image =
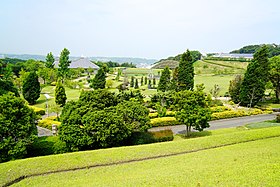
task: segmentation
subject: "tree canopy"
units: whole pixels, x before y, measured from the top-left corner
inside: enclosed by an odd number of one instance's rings
[[[262,46],[260,50],[255,53],[252,61],[248,66],[247,70],[245,74],[244,79],[241,85],[240,96],[241,105],[243,106],[247,106],[252,107],[256,105],[264,95],[266,82],[268,81],[269,75],[269,67],[268,54],[268,50],[267,46]]]
[[[31,71],[33,72],[30,72],[23,82],[22,91],[23,96],[28,102],[28,103],[32,105],[36,103],[36,101],[40,96],[40,84],[38,80],[38,76],[35,71]]]
[[[192,58],[189,50],[186,50],[188,51],[182,54],[178,69],[178,90],[192,90],[194,86],[194,73],[193,60]]]
[[[162,70],[161,76],[159,81],[157,90],[159,91],[163,91],[164,92],[168,90],[170,85],[170,70],[168,66],[166,66],[164,70]]]
[[[0,97],[0,119],[1,123],[0,128],[0,162],[7,161],[13,159],[19,158],[23,158],[27,151],[26,147],[32,143],[37,134],[37,130],[35,122],[36,116],[33,110],[26,105],[24,100],[19,97],[16,97],[12,94],[6,94]]]
[[[106,76],[103,68],[100,68],[95,76],[91,81],[90,87],[91,87],[95,89],[104,89],[106,84]]]
[[[142,104],[139,100],[129,101],[122,100],[122,95],[118,95],[104,90],[96,90],[92,91],[82,92],[79,100],[75,102],[73,101],[68,102],[63,109],[61,117],[62,123],[59,128],[60,128],[59,132],[61,140],[65,142],[68,148],[73,151],[78,150],[91,149],[121,145],[123,141],[129,137],[133,131],[146,131],[149,127],[149,110],[145,107]]]

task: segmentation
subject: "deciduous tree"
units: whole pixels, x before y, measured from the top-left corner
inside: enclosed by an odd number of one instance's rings
[[[35,122],[36,116],[33,110],[26,106],[25,101],[19,97],[16,97],[12,94],[7,94],[0,97],[0,119],[1,123],[0,128],[0,162],[8,161],[12,159],[23,158],[27,153],[26,146],[30,145],[33,141],[37,135],[37,130]]]

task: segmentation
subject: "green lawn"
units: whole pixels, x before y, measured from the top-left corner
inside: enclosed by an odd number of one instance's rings
[[[234,79],[234,75],[196,75],[194,79],[195,84],[201,84],[203,83],[205,87],[205,90],[208,94],[212,88],[213,89],[215,84],[219,85],[220,89],[220,94],[218,95],[223,96],[227,91],[228,93],[229,84],[230,80]]]
[[[192,153],[157,159],[118,165],[68,172],[30,178],[22,181],[14,186],[279,186],[280,182],[280,137],[244,143]]]
[[[280,126],[280,123],[277,123],[276,120],[272,120],[274,121],[267,121],[255,123],[253,123],[245,125],[245,127],[253,129],[261,128],[265,128],[270,127]]]
[[[146,145],[123,147],[80,152],[63,154],[17,160],[0,164],[0,186],[10,181],[22,176],[66,169],[96,165],[97,164],[105,164],[146,158],[174,154],[196,150],[211,148],[224,145],[233,144],[272,137],[280,136],[280,127],[272,127],[270,128],[256,129],[215,135],[177,141],[152,144]],[[157,173],[151,173],[151,175],[155,175]]]

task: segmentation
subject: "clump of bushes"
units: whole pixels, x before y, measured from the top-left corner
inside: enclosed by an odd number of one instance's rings
[[[177,121],[175,117],[164,117],[160,118],[157,118],[151,119],[151,124],[153,127],[166,126],[180,125],[181,123]]]
[[[33,106],[28,106],[32,109],[33,109],[36,115],[45,115],[45,109]]]
[[[159,142],[172,141],[174,138],[172,130],[168,129],[164,130],[163,130],[155,132],[133,132],[131,136],[127,141],[125,144],[128,145],[137,145],[153,143]]]
[[[58,121],[57,122],[57,117],[55,116],[52,116],[48,117],[39,121],[38,124],[38,126],[49,129],[50,130],[52,130],[52,125],[54,124],[58,126],[62,123]]]

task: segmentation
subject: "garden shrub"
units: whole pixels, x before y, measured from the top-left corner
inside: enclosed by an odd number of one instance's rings
[[[247,111],[245,110],[227,111],[221,112],[217,112],[212,114],[211,116],[211,120],[227,119],[228,118],[241,117],[245,116],[256,115],[266,113],[259,109],[252,109]]]
[[[172,141],[174,138],[172,130],[168,129],[164,130],[154,132],[150,132],[152,135],[155,141],[155,142],[159,142]]]
[[[218,106],[214,107],[211,107],[210,109],[212,113],[222,112],[227,111],[231,111],[232,109],[228,107],[224,106]]]
[[[280,123],[280,115],[279,113],[276,117],[276,122],[279,123]]]
[[[65,143],[60,140],[58,136],[50,136],[46,137],[38,137],[34,143],[30,146],[28,148],[27,153],[28,151],[27,157],[32,157],[49,155],[63,153],[67,152],[66,146]]]
[[[45,115],[45,109],[33,106],[28,106],[32,109],[33,109],[36,115]]]
[[[166,126],[180,125],[181,123],[177,121],[175,117],[164,117],[160,118],[157,118],[151,119],[151,123],[153,127]]]
[[[216,100],[212,100],[210,103],[210,107],[223,106],[223,102],[221,100],[215,99]]]
[[[58,126],[62,123],[58,121],[56,121],[57,117],[55,116],[51,116],[49,117],[48,117],[39,121],[38,124],[38,126],[49,129],[50,130],[52,130],[52,125],[54,124]]]
[[[174,117],[176,113],[177,112],[171,111],[166,111],[166,112],[165,116],[168,117]],[[156,118],[159,117],[157,112],[153,113],[149,113],[149,116],[152,120],[152,118]]]
[[[163,130],[154,132],[133,132],[129,139],[123,144],[130,145],[137,145],[153,143],[158,142],[172,141],[174,138],[172,130],[168,129],[167,130]]]

